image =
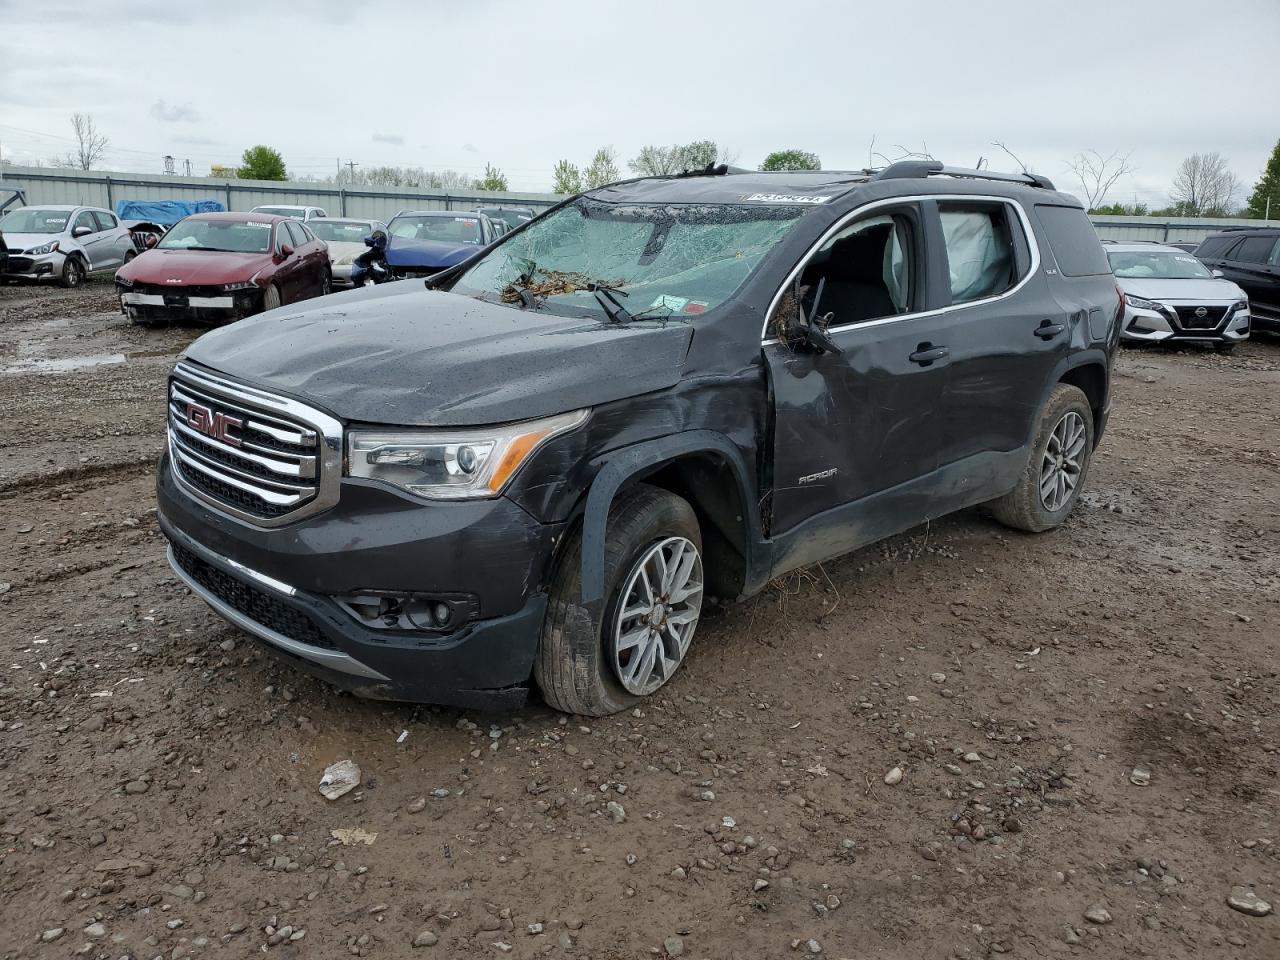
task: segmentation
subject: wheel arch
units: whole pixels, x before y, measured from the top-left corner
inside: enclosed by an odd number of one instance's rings
[[[1107,402],[1109,385],[1108,371],[1104,363],[1098,360],[1087,360],[1065,370],[1057,382],[1074,386],[1085,394],[1093,414],[1095,445],[1100,434]]]
[[[740,451],[725,436],[714,431],[692,431],[638,444],[610,453],[588,492],[582,514],[581,601],[595,618],[603,612],[605,538],[609,511],[616,497],[630,487],[643,482],[681,496],[695,509],[703,538],[704,568],[712,594],[735,597],[748,590],[762,577],[763,555],[759,516],[749,482],[750,474]]]

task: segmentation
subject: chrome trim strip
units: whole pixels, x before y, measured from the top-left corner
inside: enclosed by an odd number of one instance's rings
[[[342,479],[343,427],[340,421],[301,402],[237,383],[220,375],[197,368],[186,362],[179,362],[173,371],[171,391],[206,394],[221,404],[245,413],[254,430],[269,426],[264,432],[274,436],[270,422],[279,417],[280,426],[293,428],[288,432],[293,438],[305,438],[300,446],[312,446],[315,451],[316,486],[305,488],[310,498],[293,501],[293,508],[279,517],[263,517],[223,502],[186,482],[178,469],[175,433],[171,433],[170,448],[174,456],[171,472],[175,482],[184,492],[218,512],[252,527],[269,529],[281,527],[332,508],[339,500]],[[252,483],[286,487],[290,486],[254,476]],[[256,486],[246,491],[264,499],[262,486]],[[297,439],[285,439],[284,442],[298,443]]]
[[[174,572],[194,594],[204,601],[218,614],[243,631],[267,643],[324,667],[350,675],[390,683],[388,678],[341,651],[331,651],[313,647],[291,639],[255,621],[229,605],[200,585],[177,563],[173,548],[169,546],[167,553],[169,563]]]
[[[304,479],[313,479],[315,472],[315,458],[311,456],[295,457],[298,462],[292,463],[259,455],[248,451],[266,449],[242,440],[241,446],[229,446],[194,430],[181,420],[171,406],[170,411],[170,424],[182,432],[201,442],[223,449],[230,455],[256,463],[277,474]]]
[[[265,493],[274,493],[273,488],[278,488],[303,497],[314,493],[314,487],[261,477],[255,474],[243,471],[222,463],[184,444],[181,438],[171,435],[177,449],[187,459],[194,460],[192,466],[230,482],[232,477],[256,492]]]
[[[1000,294],[994,296],[939,308],[829,327],[827,333],[837,333],[856,328],[861,329],[912,319],[939,315],[947,312],[985,305],[1012,296],[1022,289],[1038,272],[1041,262],[1041,257],[1037,239],[1025,210],[1019,201],[1009,197],[972,194],[926,194],[896,197],[872,202],[853,209],[825,231],[810,247],[788,274],[770,302],[761,331],[762,346],[780,342],[779,338],[768,336],[769,323],[780,300],[809,261],[830,238],[856,220],[877,209],[931,200],[950,201],[998,202],[1011,206],[1016,212],[1025,234],[1031,258],[1030,268],[1017,284]]]
[[[193,469],[210,476],[219,481],[240,489],[269,503],[281,506],[292,506],[301,502],[303,498],[298,495],[283,494],[246,483],[232,476],[221,473],[192,458],[189,453],[183,451],[177,444],[176,439],[170,436],[170,455]],[[182,484],[184,489],[200,495],[201,499],[214,500],[186,482],[179,471],[175,470],[173,475]],[[220,501],[215,501],[219,508],[227,510],[233,509]]]

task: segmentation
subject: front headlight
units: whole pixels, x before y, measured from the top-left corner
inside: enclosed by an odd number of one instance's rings
[[[128,288],[132,288],[134,284],[133,280],[121,277],[118,273],[115,278],[115,281],[118,286]]]
[[[251,281],[241,282],[223,285],[221,289],[225,292],[230,292],[257,288],[257,284]]]
[[[1140,309],[1150,310],[1163,313],[1165,308],[1162,304],[1128,294],[1126,298],[1128,305]]]
[[[425,499],[476,499],[497,496],[519,469],[547,440],[580,426],[588,417],[587,409],[552,417],[502,426],[464,429],[390,431],[386,430],[349,431],[347,476],[383,481]]]
[[[28,249],[25,254],[38,256],[49,254],[55,252],[59,249],[59,241],[51,241],[51,242],[35,247]]]

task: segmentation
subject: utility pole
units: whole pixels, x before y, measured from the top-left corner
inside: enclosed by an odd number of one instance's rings
[[[192,176],[192,161],[188,158],[183,161],[184,163],[185,176],[190,177]]]
[[[353,160],[348,160],[345,165],[348,166],[350,182],[354,183],[354,168],[360,164]]]
[[[163,159],[164,163],[164,174],[169,175],[173,175],[176,173],[175,168],[175,158],[170,155],[165,155]]]

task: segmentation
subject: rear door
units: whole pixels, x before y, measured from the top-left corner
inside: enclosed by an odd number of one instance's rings
[[[299,242],[298,250],[303,254],[304,267],[300,297],[309,297],[321,295],[325,275],[329,268],[328,248],[306,226],[304,222],[295,222],[290,225],[291,231]]]
[[[823,317],[827,335],[841,353],[818,353],[804,345],[784,342],[777,334],[795,300],[791,282],[776,298],[763,349],[770,376],[774,407],[770,536],[786,535],[812,520],[821,529],[823,513],[832,525],[813,541],[803,562],[843,552],[926,518],[930,507],[918,484],[935,470],[941,425],[937,412],[947,374],[946,317],[921,313],[926,304],[926,247],[919,204],[898,202],[861,214],[827,236],[797,268],[805,316]]]
[[[1280,316],[1280,239],[1275,236],[1248,236],[1229,251],[1223,270],[1225,277],[1235,282],[1244,289],[1250,300],[1252,310],[1269,318]]]
[[[959,485],[972,489],[975,498],[983,493],[999,495],[1008,484],[1006,470],[1022,469],[1015,455],[1030,442],[1049,381],[1068,356],[1072,324],[1083,320],[1054,299],[1039,272],[1040,258],[1027,215],[1020,205],[1006,198],[941,199],[934,206],[946,260],[950,299],[946,336],[952,366],[939,414],[943,421],[939,449],[940,466],[965,463],[971,468],[954,471]],[[963,488],[948,492],[967,502]]]

